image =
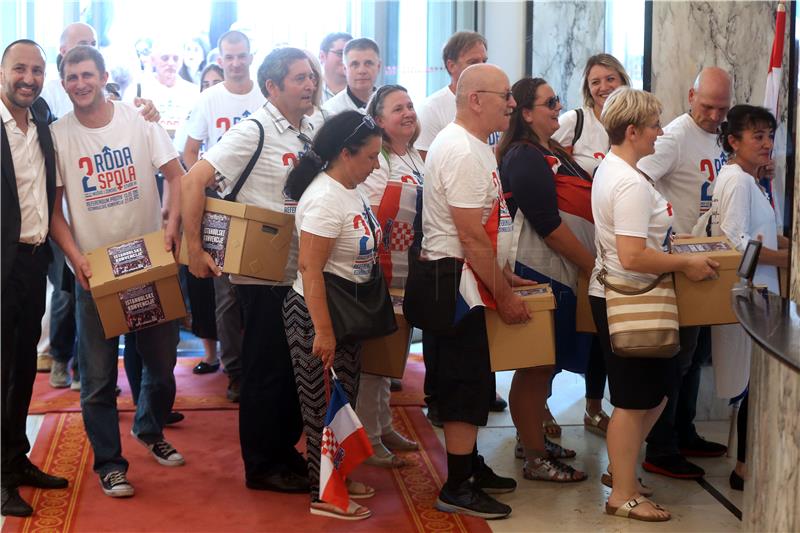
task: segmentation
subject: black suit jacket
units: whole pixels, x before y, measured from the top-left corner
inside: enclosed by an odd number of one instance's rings
[[[2,285],[4,286],[15,260],[21,228],[21,214],[14,166],[7,134],[4,124],[1,128],[1,143],[2,179],[0,185],[0,238],[1,242],[0,259],[2,266]],[[55,197],[55,187],[56,165],[55,153],[49,125],[54,119],[48,105],[43,99],[38,98],[31,107],[34,123],[37,129],[39,144],[44,155],[45,167],[45,178],[48,203],[48,216],[52,216]],[[49,245],[46,251],[48,259],[51,255]]]

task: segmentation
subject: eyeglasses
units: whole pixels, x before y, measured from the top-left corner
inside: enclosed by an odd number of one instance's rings
[[[332,50],[332,49],[327,52],[336,55],[340,57],[343,57],[344,51],[344,49]]]
[[[474,92],[481,93],[489,93],[501,95],[503,98],[504,96],[505,101],[509,101],[512,98],[513,94],[511,90],[505,91],[501,91],[481,90],[477,90]]]
[[[362,126],[367,126],[370,130],[374,130],[378,127],[371,115],[367,114],[368,115],[364,115],[362,120],[350,134],[344,140],[342,144],[343,147],[347,145],[348,141],[357,133]]]
[[[544,106],[551,110],[555,110],[560,103],[560,97],[556,95],[549,98],[543,103],[533,105],[534,107],[539,106]]]

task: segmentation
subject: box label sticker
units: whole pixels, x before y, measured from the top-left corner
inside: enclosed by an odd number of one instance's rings
[[[133,241],[110,247],[107,250],[112,269],[113,276],[117,277],[134,272],[145,269],[151,266],[151,261],[143,239],[138,239]]]
[[[516,294],[522,297],[524,296],[548,294],[548,287],[544,286],[542,287],[536,287],[528,288],[520,290],[515,290]]]
[[[705,253],[721,251],[730,251],[733,249],[724,241],[714,241],[716,242],[694,243],[673,244],[672,249],[673,253]]]
[[[202,247],[211,256],[218,267],[223,267],[225,259],[225,253],[228,237],[231,217],[227,215],[208,211],[204,213],[202,224]]]
[[[156,324],[165,320],[165,314],[161,304],[159,296],[154,283],[149,283],[142,285],[133,287],[118,293],[127,325],[130,330],[137,330],[152,325]]]

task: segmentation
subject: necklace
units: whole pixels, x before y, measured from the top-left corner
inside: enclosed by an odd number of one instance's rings
[[[413,173],[416,179],[421,183],[423,182],[423,177],[419,169],[415,163],[413,157],[407,152],[409,156],[410,161],[406,161],[406,159],[398,153],[390,146],[390,148],[395,155],[400,158],[403,163],[407,166],[414,169],[412,173]]]

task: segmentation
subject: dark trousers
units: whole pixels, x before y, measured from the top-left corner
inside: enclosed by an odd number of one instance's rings
[[[32,253],[21,248],[17,254],[10,272],[1,289],[1,350],[0,371],[2,375],[2,418],[0,425],[2,476],[2,486],[16,486],[16,473],[29,464],[26,454],[31,448],[26,435],[26,421],[36,374],[37,358],[37,343],[41,333],[41,320],[45,309],[47,265],[51,257],[46,244]]]
[[[290,288],[283,286],[251,285],[235,285],[236,293],[244,314],[244,331],[241,356],[242,368],[240,387],[239,429],[240,442],[246,477],[252,479],[280,472],[290,471],[306,476],[307,468],[305,460],[294,448],[304,429],[282,313],[283,302]]]
[[[749,391],[747,391],[741,401],[737,419],[737,462],[746,463],[746,451],[747,433],[748,415]]]
[[[598,335],[593,335],[592,340],[588,363],[585,375],[585,397],[588,399],[602,399],[604,396],[606,381],[606,373],[605,358]]]
[[[137,405],[141,388],[141,384],[143,368],[143,362],[141,357],[136,349],[135,333],[129,333],[124,336],[125,345],[123,355],[123,360],[126,376],[131,390],[133,404]]]
[[[681,349],[676,358],[675,372],[678,372],[672,390],[668,392],[668,400],[663,412],[647,437],[646,457],[653,458],[679,454],[679,446],[696,435],[693,422],[696,412],[696,405],[699,387],[701,366],[707,355],[707,351],[697,349],[700,327],[682,327],[679,332]]]
[[[432,334],[423,332],[422,338],[423,352],[423,360],[425,367],[425,374],[423,388],[425,397],[424,399],[427,406],[435,405],[438,399],[437,387],[438,379],[438,365],[434,356],[433,339]],[[496,395],[496,375],[492,372],[492,398],[494,399]],[[605,385],[605,373],[603,373],[603,388]]]

